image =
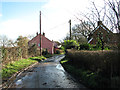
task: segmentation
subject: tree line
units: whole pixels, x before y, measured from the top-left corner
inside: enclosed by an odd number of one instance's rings
[[[28,47],[28,41],[29,41],[28,37],[19,36],[15,41],[9,39],[5,36],[0,36],[0,49],[1,53],[0,54],[2,55],[0,55],[2,59],[2,65],[4,65],[13,61],[15,61],[23,58],[27,58],[32,56],[36,56],[40,53],[38,52],[37,51],[37,47],[35,46]]]

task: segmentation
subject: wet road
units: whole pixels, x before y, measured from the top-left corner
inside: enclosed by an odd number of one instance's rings
[[[64,59],[64,55],[57,55],[59,56],[55,56],[44,61],[39,63],[32,68],[24,72],[19,76],[18,76],[14,82],[15,82],[12,87],[13,88],[85,88],[84,86],[78,83],[66,72],[65,71],[59,62],[63,57]]]

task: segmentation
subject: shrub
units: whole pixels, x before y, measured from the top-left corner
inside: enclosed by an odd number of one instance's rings
[[[38,45],[34,44],[28,48],[28,54],[32,56],[37,56],[38,54],[37,50],[37,46]]]
[[[110,49],[106,47],[104,50],[108,50]]]
[[[60,52],[57,48],[56,53],[56,54],[60,54]]]
[[[81,44],[80,46],[80,50],[89,50],[90,48],[90,44],[86,44],[88,43],[84,44]]]
[[[96,44],[97,49],[98,48],[101,48],[102,46],[102,41],[98,38],[97,37],[98,40]]]
[[[64,43],[64,48],[67,49],[76,48],[80,45],[74,40],[65,40]]]
[[[65,49],[62,45],[60,49],[64,51],[65,51]]]
[[[42,54],[45,55],[49,54],[48,50],[46,49],[42,49]]]

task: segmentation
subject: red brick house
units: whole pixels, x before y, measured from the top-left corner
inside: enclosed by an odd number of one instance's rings
[[[53,41],[52,41],[45,37],[45,33],[44,32],[42,36],[41,34],[41,42],[42,40],[41,48],[43,49],[47,49],[50,54],[54,54],[54,45]],[[31,40],[28,42],[29,47],[30,46],[34,44],[36,44],[37,47],[40,48],[40,34],[37,33],[37,36],[36,36]]]
[[[116,33],[114,33],[108,29],[105,25],[103,25],[102,21],[98,21],[98,25],[97,26],[93,31],[88,42],[88,43],[92,44],[96,44],[98,40],[99,35],[101,35],[101,37],[103,40],[105,44],[109,44],[116,45],[119,41],[118,34]]]

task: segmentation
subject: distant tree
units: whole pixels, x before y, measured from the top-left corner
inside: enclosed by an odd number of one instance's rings
[[[102,21],[104,25],[108,27],[112,32],[115,30],[119,33],[120,33],[120,24],[119,20],[120,22],[120,16],[119,18],[120,12],[120,0],[101,0],[101,3],[102,1],[104,5],[100,6],[97,6],[96,2],[97,3],[99,2],[95,1],[91,1],[90,6],[88,8],[89,12],[87,13],[80,12],[80,14],[78,14],[74,15],[78,21],[79,19],[80,23],[82,19],[78,17],[84,16],[83,17],[90,22],[94,30],[96,27],[97,20],[98,21]]]
[[[64,43],[64,40],[69,40],[70,39],[70,35],[68,33],[65,38],[63,40]],[[62,42],[62,41],[61,40],[61,42]]]
[[[7,42],[9,41],[7,37],[8,36],[2,35],[4,36],[0,36],[0,46],[7,47],[9,43]]]
[[[17,45],[17,46],[21,47],[28,46],[28,38],[27,37],[19,36],[16,41]]]
[[[20,55],[21,53],[22,57],[26,58],[28,55],[28,38],[27,37],[19,36],[16,41],[18,47],[20,47],[19,51],[20,49]]]
[[[90,6],[88,8],[89,12],[87,13],[85,13],[81,12],[75,15],[74,15],[77,20],[81,22],[85,21],[84,20],[88,21],[91,26],[91,28],[95,29],[96,27],[96,23],[99,21],[101,21],[105,23],[105,25],[108,25],[107,21],[105,20],[106,12],[106,6],[104,5],[105,6],[101,6],[101,8],[97,6],[95,2],[93,1],[91,1]],[[96,2],[97,2],[97,1],[96,0]],[[105,3],[104,2],[104,4],[105,4]],[[85,19],[82,19],[83,18]]]
[[[16,42],[14,42],[14,41],[10,39],[9,41],[8,39],[8,46],[11,47],[15,47],[16,46]]]
[[[90,35],[93,29],[91,27],[90,23],[89,23],[85,21],[83,22],[82,22],[79,24],[75,24],[72,29],[72,35],[71,33],[72,37],[72,40],[75,40],[79,43],[86,43],[88,38],[89,38],[89,33]],[[65,40],[69,40],[69,36],[70,36],[68,33],[64,39]]]
[[[88,39],[89,35],[89,33],[90,35],[93,30],[93,28],[91,28],[91,24],[89,22],[85,21],[83,22],[82,20],[80,24],[76,24],[72,29],[72,35],[77,37],[81,36],[81,35],[87,39]]]
[[[30,35],[29,35],[26,37],[30,40],[36,36],[33,34]]]
[[[115,28],[117,32],[120,33],[120,15],[119,17],[120,13],[120,0],[105,0],[107,6],[108,5],[109,6],[109,10],[107,11],[109,11],[107,17],[109,20],[109,21],[114,28],[114,30]]]

